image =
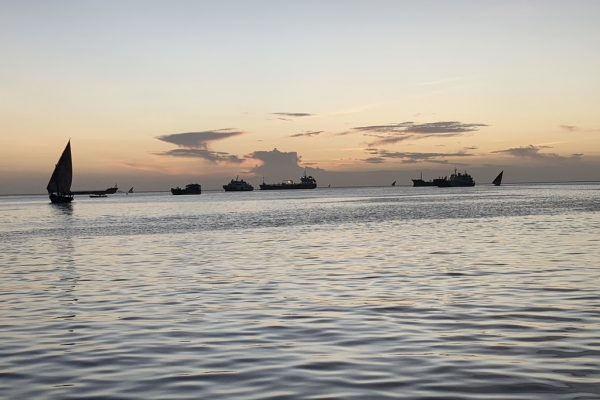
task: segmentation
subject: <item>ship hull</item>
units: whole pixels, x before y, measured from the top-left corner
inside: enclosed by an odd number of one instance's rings
[[[73,196],[68,195],[66,196],[50,193],[49,196],[51,203],[60,204],[69,203],[73,201]]]
[[[171,191],[172,195],[200,195],[201,193],[201,191],[190,191],[183,189],[178,189],[172,188]]]
[[[317,186],[317,184],[261,184],[260,186],[260,190],[285,190],[306,189],[315,189]]]

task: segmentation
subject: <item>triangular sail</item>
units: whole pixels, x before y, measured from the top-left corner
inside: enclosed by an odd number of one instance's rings
[[[492,183],[497,186],[500,186],[501,184],[502,179],[503,175],[503,171],[501,171],[498,176],[494,179]]]
[[[48,193],[54,193],[66,195],[71,194],[72,174],[72,163],[70,142],[69,140],[57,164],[56,165],[49,182],[47,188]]]
[[[134,187],[131,187],[128,191],[127,193],[133,193],[134,191]]]

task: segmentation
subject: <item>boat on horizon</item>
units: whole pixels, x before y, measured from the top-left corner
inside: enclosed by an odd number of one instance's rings
[[[47,190],[49,194],[50,201],[53,203],[70,203],[73,199],[73,193],[71,192],[72,176],[72,162],[70,140],[69,140],[58,161],[55,167],[47,186]]]
[[[192,184],[187,184],[185,188],[175,187],[177,188],[171,188],[171,191],[172,195],[200,195],[201,193],[201,185],[196,183],[190,183]]]
[[[463,173],[459,172],[455,169],[449,178],[444,177],[437,185],[439,187],[470,187],[475,186],[475,182],[471,176],[466,171]]]
[[[445,179],[443,178],[436,178],[432,180],[428,181],[423,180],[422,171],[419,179],[412,179],[413,185],[413,187],[434,187],[439,185]]]
[[[260,190],[277,190],[300,189],[314,189],[317,187],[317,183],[314,177],[310,176],[307,176],[305,171],[304,177],[303,175],[300,182],[295,182],[292,180],[287,180],[280,183],[270,184],[265,183],[263,177],[263,182],[260,186]]]
[[[134,188],[133,186],[126,192],[125,193],[126,195],[131,194],[135,193],[134,192]]]
[[[503,173],[503,171],[501,171],[496,178],[492,181],[493,185],[498,186],[500,186],[502,181]]]
[[[105,194],[90,194],[89,197],[92,198],[105,198],[108,196]]]
[[[107,189],[101,190],[93,190],[73,191],[72,194],[75,195],[95,195],[97,196],[102,195],[113,194],[117,192],[119,187],[115,184],[114,186],[106,188]]]
[[[240,181],[239,177],[236,177],[236,180],[232,179],[229,184],[223,185],[223,189],[228,192],[233,191],[253,191],[254,187],[253,186],[242,179]]]

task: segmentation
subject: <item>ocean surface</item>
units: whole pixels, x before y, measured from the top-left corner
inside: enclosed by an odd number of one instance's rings
[[[240,193],[206,192],[199,196],[175,196],[165,193],[116,194],[100,200],[79,195],[71,205],[51,205],[46,196],[0,196],[0,399],[208,399],[600,399],[600,184],[580,185],[515,185],[440,189],[403,187],[301,190]]]

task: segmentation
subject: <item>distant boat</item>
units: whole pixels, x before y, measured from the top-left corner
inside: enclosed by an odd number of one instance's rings
[[[396,185],[396,181],[393,181],[391,185],[391,186],[395,186]]]
[[[231,191],[253,191],[254,187],[242,179],[243,180],[239,180],[239,176],[238,178],[237,176],[235,180],[232,179],[229,184],[223,185],[223,189],[228,192]]]
[[[69,140],[63,152],[56,165],[49,182],[48,181],[47,189],[51,203],[70,203],[73,199],[73,193],[71,192],[72,176],[72,162],[70,140]]]
[[[413,185],[413,187],[431,187],[438,186],[445,179],[443,178],[438,178],[428,181],[423,180],[422,173],[421,174],[420,178],[416,179],[412,179]]]
[[[113,194],[117,192],[118,188],[117,184],[115,182],[115,185],[104,190],[103,193],[98,193],[101,194]]]
[[[299,189],[313,189],[317,187],[317,183],[315,179],[311,176],[307,176],[306,173],[301,178],[301,182],[297,183],[293,182],[292,180],[288,180],[281,183],[272,184],[268,184],[264,182],[260,185],[260,190],[276,190]]]
[[[100,195],[113,194],[117,192],[118,188],[116,184],[112,187],[110,187],[103,190],[92,190],[74,191],[70,192],[74,195]]]
[[[131,187],[126,193],[126,195],[134,193],[134,187]]]
[[[496,186],[500,186],[501,184],[502,179],[503,175],[503,171],[501,171],[498,176],[494,179],[492,183]]]
[[[105,198],[108,196],[105,194],[92,194],[88,196],[91,198]]]
[[[457,172],[456,168],[453,174],[451,174],[450,178],[442,178],[438,183],[437,187],[470,187],[475,186],[475,182],[471,176],[466,171],[463,173]]]
[[[194,184],[189,184],[183,189],[179,187],[175,188],[171,188],[171,193],[174,195],[197,195],[201,194],[201,185],[196,183],[192,183]]]

